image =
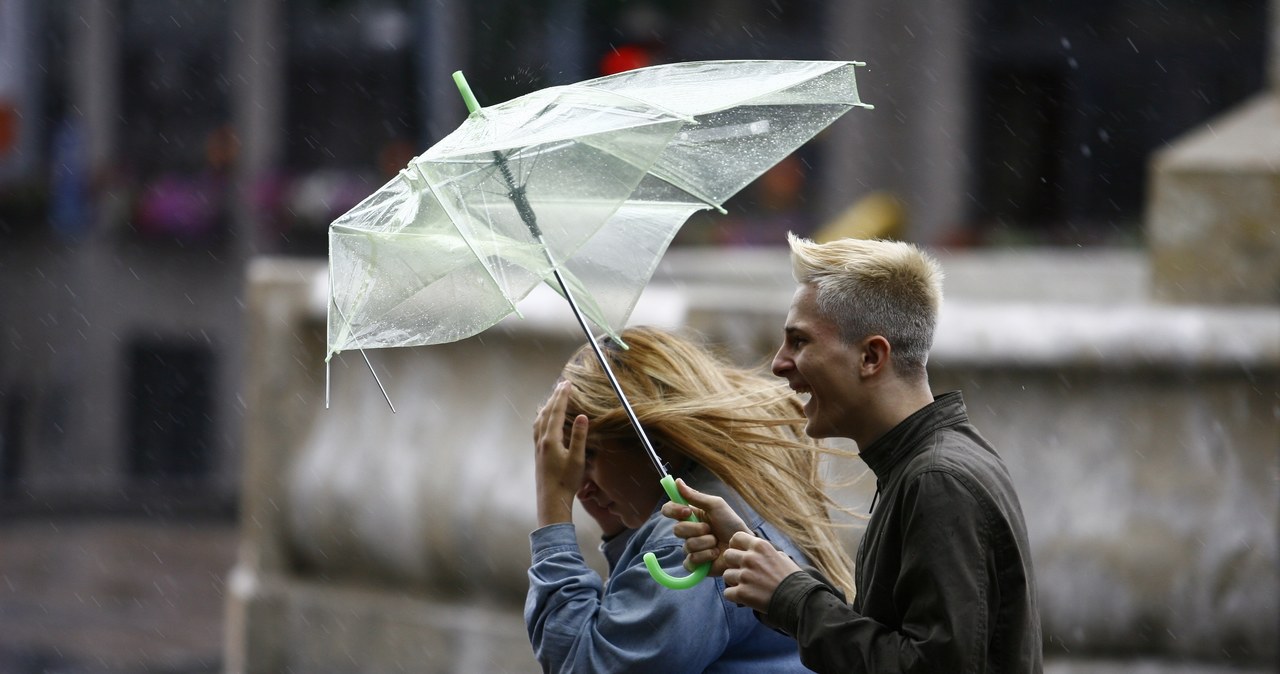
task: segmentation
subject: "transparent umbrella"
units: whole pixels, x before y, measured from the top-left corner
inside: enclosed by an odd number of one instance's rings
[[[543,281],[565,297],[613,385],[670,497],[680,501],[674,482],[643,431],[594,338],[591,325],[616,338],[674,235],[694,211],[722,208],[726,200],[853,107],[871,108],[859,99],[855,78],[856,62],[802,61],[712,61],[662,65],[534,92],[501,104],[480,108],[459,72],[454,77],[471,113],[466,121],[330,226],[328,346],[325,363],[342,350],[441,344],[475,335],[519,310],[517,304]],[[649,570],[669,587],[695,584],[701,575],[672,579],[653,563]]]

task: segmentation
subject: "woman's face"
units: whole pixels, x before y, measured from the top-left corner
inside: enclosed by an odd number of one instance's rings
[[[634,528],[641,526],[649,517],[658,504],[664,492],[651,462],[640,448],[615,441],[595,442],[588,438],[584,476],[585,485],[580,494],[617,516],[627,527]]]

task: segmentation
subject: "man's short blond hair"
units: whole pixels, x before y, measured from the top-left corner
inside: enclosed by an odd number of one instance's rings
[[[835,323],[843,340],[850,345],[873,335],[881,335],[889,341],[895,369],[905,378],[924,377],[942,299],[943,272],[936,260],[912,244],[896,241],[845,238],[821,244],[788,233],[793,273],[796,282],[815,286],[817,308],[822,315]]]

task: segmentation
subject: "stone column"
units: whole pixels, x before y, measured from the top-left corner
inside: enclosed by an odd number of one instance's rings
[[[323,403],[323,390],[313,376],[316,362],[317,334],[299,335],[296,331],[308,321],[313,289],[303,278],[315,275],[315,265],[304,262],[267,264],[260,261],[249,265],[247,290],[246,405],[240,515],[241,540],[237,564],[230,574],[226,611],[227,617],[225,643],[226,671],[238,674],[284,671],[287,631],[282,628],[285,590],[280,581],[289,571],[285,523],[279,503],[291,448],[299,431],[313,421]],[[258,412],[270,408],[270,414]]]
[[[452,72],[467,69],[467,51],[468,9],[466,3],[455,0],[419,0],[415,6],[422,43],[418,53],[421,100],[425,112],[424,137],[421,144],[424,148],[451,132],[465,119],[467,113],[452,78]]]
[[[1273,0],[1270,7],[1269,87],[1254,98],[1188,134],[1154,156],[1147,215],[1148,240],[1154,273],[1153,292],[1158,300],[1183,303],[1280,304],[1280,46],[1280,2]]]
[[[910,240],[928,243],[945,237],[965,210],[968,167],[969,22],[973,12],[969,1],[930,0],[924,3],[903,3],[884,0],[864,2],[828,2],[825,49],[827,59],[865,61],[857,76],[861,99],[875,106],[874,111],[855,110],[823,133],[828,138],[823,146],[819,223],[831,219],[868,194],[882,189],[893,193],[907,204]]]
[[[48,368],[55,391],[66,392],[62,404],[67,416],[61,423],[65,429],[52,456],[39,458],[53,483],[45,483],[53,490],[65,490],[68,482],[80,490],[113,489],[122,481],[119,441],[126,429],[119,386],[125,375],[117,339],[85,339],[73,330],[60,330],[48,336],[50,348],[56,353]],[[120,151],[120,88],[117,77],[121,59],[119,2],[80,2],[68,17],[70,91],[67,115],[84,136],[84,156],[90,178],[111,176]],[[70,325],[73,321],[99,335],[118,333],[120,311],[105,294],[99,295],[106,283],[101,271],[113,250],[110,245],[111,203],[118,195],[105,190],[90,190],[87,222],[80,225],[77,244],[67,247],[59,277],[68,294],[56,297],[52,310]]]
[[[120,9],[116,3],[81,0],[76,7],[71,24],[71,61],[69,69],[72,79],[73,96],[84,117],[83,122],[87,132],[90,165],[94,171],[104,170],[113,159],[118,141],[119,88],[115,76],[119,67],[120,46],[116,37]]]
[[[283,25],[284,4],[278,0],[237,2],[233,7],[231,21],[233,30],[229,79],[233,84],[232,95],[233,121],[240,143],[236,166],[239,200],[235,207],[235,226],[238,251],[244,259],[260,251],[259,231],[248,198],[255,182],[280,166],[283,153],[284,101],[287,49],[287,33]]]
[[[1280,92],[1280,0],[1273,0],[1270,4],[1270,47],[1269,51],[1270,57],[1270,87],[1273,92]]]
[[[547,60],[547,74],[549,84],[568,84],[587,79],[595,75],[594,65],[587,53],[584,36],[586,32],[587,4],[582,0],[556,0],[549,5],[548,17],[544,25]]]

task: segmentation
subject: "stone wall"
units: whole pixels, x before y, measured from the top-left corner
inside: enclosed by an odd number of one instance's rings
[[[1149,657],[1260,667],[1276,665],[1280,587],[1276,527],[1280,506],[1276,446],[1280,381],[1280,308],[1161,307],[1144,301],[1150,266],[1140,253],[1043,253],[943,255],[949,291],[930,371],[935,390],[963,389],[974,421],[1004,454],[1022,496],[1039,576],[1047,652],[1053,657]],[[324,410],[323,266],[261,259],[251,271],[249,388],[242,517],[244,539],[228,602],[228,671],[366,671],[404,666],[419,672],[535,671],[520,617],[534,509],[530,424],[562,361],[583,339],[554,294],[531,298],[524,321],[510,320],[474,339],[449,345],[368,352],[399,412],[392,415],[357,353],[334,358],[331,410]],[[775,347],[792,288],[785,251],[670,251],[632,321],[696,328],[743,364],[764,363]],[[855,508],[869,504],[871,484],[864,482],[839,494]],[[592,526],[583,525],[579,540],[598,569]]]

